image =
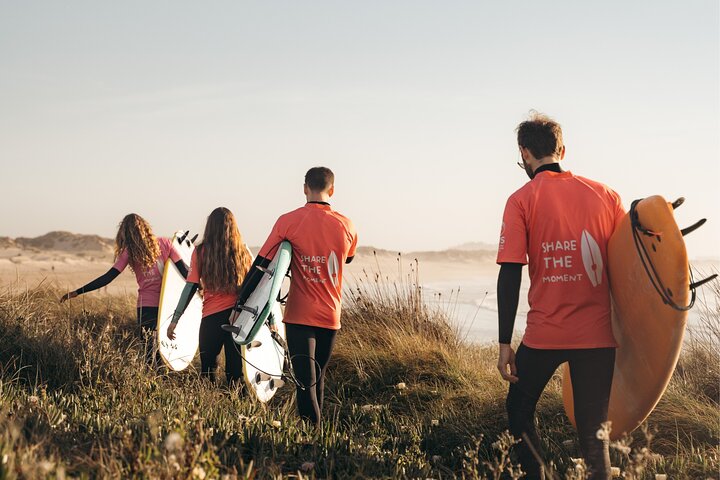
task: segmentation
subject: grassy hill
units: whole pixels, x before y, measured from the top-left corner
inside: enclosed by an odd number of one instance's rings
[[[394,283],[370,276],[347,293],[343,324],[328,376],[323,428],[319,432],[296,420],[292,389],[286,386],[268,406],[198,378],[195,370],[178,373],[154,372],[145,367],[136,337],[134,298],[88,295],[59,306],[59,292],[49,289],[22,291],[7,285],[0,293],[0,478],[332,478],[502,478],[511,478],[504,401],[507,386],[496,373],[496,348],[463,345],[442,312],[427,307],[414,283]],[[706,333],[686,347],[669,389],[645,426],[611,451],[613,462],[630,478],[654,478],[654,473],[666,473],[671,478],[717,478],[720,465],[718,399],[720,381],[718,311],[705,311]],[[582,478],[571,459],[580,456],[574,433],[563,413],[559,377],[555,377],[541,400],[539,422],[549,460],[560,478]]]

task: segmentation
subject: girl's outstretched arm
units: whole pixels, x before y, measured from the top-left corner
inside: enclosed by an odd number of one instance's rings
[[[121,272],[117,269],[113,267],[104,274],[82,287],[74,291],[68,293],[60,298],[60,304],[67,300],[78,296],[79,295],[99,289],[111,283]]]

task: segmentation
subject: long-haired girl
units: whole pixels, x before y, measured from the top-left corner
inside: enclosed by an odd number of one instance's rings
[[[251,255],[245,245],[232,212],[225,207],[218,207],[209,215],[201,244],[193,252],[187,282],[167,331],[168,338],[173,339],[176,325],[197,289],[203,288],[203,304],[202,319],[199,334],[199,345],[202,374],[214,381],[217,357],[224,347],[226,377],[229,384],[241,385],[242,375],[242,359],[230,333],[223,330],[221,326],[227,323],[237,298],[238,290],[251,265]]]
[[[104,274],[84,286],[61,297],[61,303],[67,300],[103,287],[109,284],[129,265],[135,274],[138,285],[137,320],[145,340],[146,360],[150,363],[156,360],[154,340],[154,331],[156,331],[159,300],[164,264],[169,259],[174,262],[181,274],[187,277],[187,268],[169,239],[155,236],[149,223],[138,214],[132,213],[125,216],[120,223],[115,241],[114,265]]]

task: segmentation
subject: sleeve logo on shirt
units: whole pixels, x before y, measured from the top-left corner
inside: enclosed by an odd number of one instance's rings
[[[327,267],[329,276],[334,286],[338,288],[339,282],[339,265],[336,253],[332,250],[328,258]]]
[[[600,249],[596,241],[587,230],[583,230],[581,237],[581,252],[584,266],[593,287],[599,286],[602,282],[603,261]]]
[[[504,234],[505,230],[505,223],[503,220],[501,227],[498,250],[503,251],[505,244],[505,238]]]

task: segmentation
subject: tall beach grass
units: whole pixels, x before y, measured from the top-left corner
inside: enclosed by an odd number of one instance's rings
[[[61,292],[49,286],[26,291],[16,284],[0,287],[0,478],[502,478],[518,476],[506,452],[512,441],[505,433],[504,401],[507,387],[496,372],[496,347],[465,345],[448,320],[446,311],[426,304],[420,284],[417,263],[398,258],[399,273],[388,277],[378,272],[367,272],[346,290],[342,329],[328,373],[323,425],[320,431],[296,419],[292,389],[286,386],[267,406],[197,376],[196,366],[178,374],[147,368],[135,324],[134,298],[89,294],[61,305],[56,302]],[[719,358],[718,311],[703,311],[704,334],[687,344],[667,392],[647,422],[645,432],[639,431],[612,450],[612,461],[630,478],[653,478],[656,473],[668,474],[668,478],[717,478],[720,467],[720,425],[718,413]],[[581,478],[572,459],[579,456],[575,435],[562,409],[560,377],[554,377],[540,402],[538,421],[549,463],[560,478]],[[717,282],[712,293],[720,298]]]

